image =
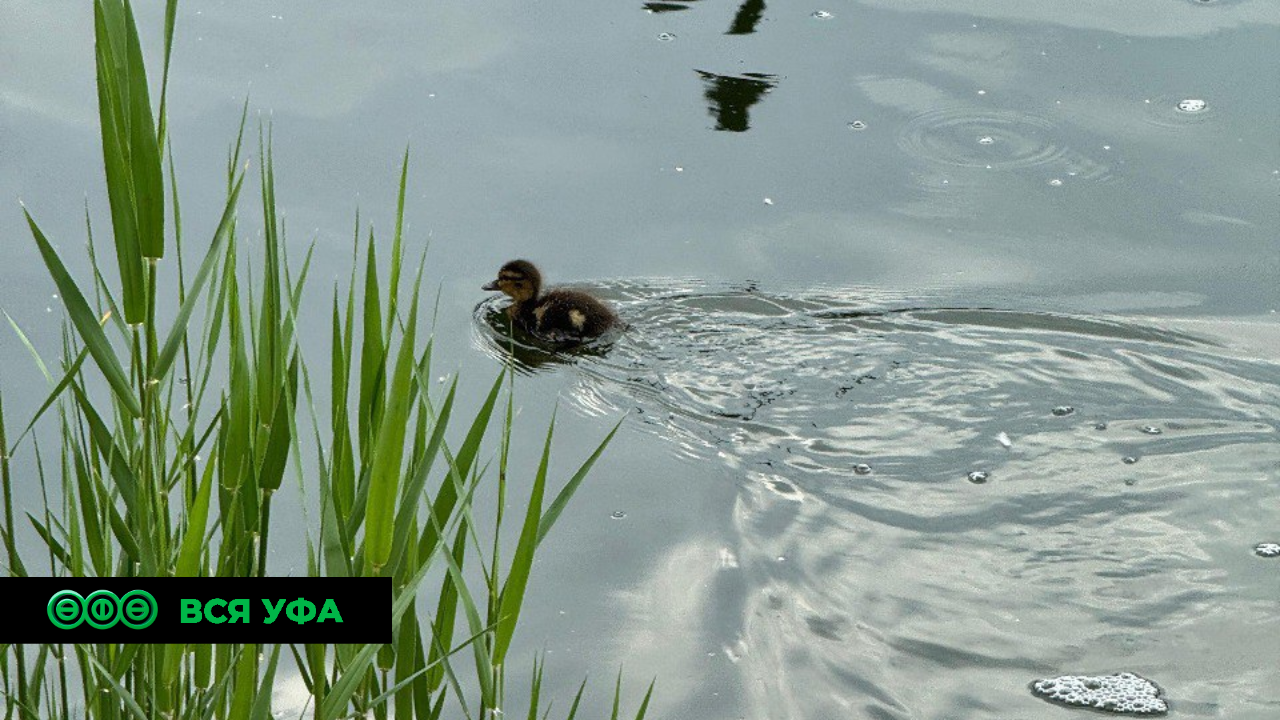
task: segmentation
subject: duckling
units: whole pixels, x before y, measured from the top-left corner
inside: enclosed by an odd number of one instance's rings
[[[578,343],[598,337],[617,325],[619,321],[613,310],[601,301],[584,292],[564,289],[554,289],[543,293],[541,273],[533,264],[525,260],[512,260],[501,267],[496,280],[482,286],[482,290],[503,292],[514,300],[506,310],[514,324],[535,337],[558,343]]]

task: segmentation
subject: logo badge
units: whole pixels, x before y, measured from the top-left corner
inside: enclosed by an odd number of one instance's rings
[[[157,618],[158,606],[153,596],[145,590],[133,590],[120,597],[108,590],[98,590],[85,597],[72,590],[61,590],[52,596],[47,605],[47,615],[51,623],[59,629],[68,630],[87,624],[92,628],[103,630],[122,624],[131,629],[139,630],[151,626]]]

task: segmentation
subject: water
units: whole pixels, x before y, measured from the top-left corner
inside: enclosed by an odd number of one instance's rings
[[[511,257],[529,256],[553,282],[581,281],[615,303],[633,327],[593,354],[566,357],[523,349],[516,457],[535,457],[552,406],[563,406],[553,481],[561,482],[619,415],[629,420],[548,541],[532,582],[511,671],[547,649],[546,692],[563,708],[585,673],[593,676],[583,714],[607,713],[606,677],[623,664],[633,708],[650,677],[657,677],[653,716],[720,718],[950,718],[1088,716],[1047,705],[1028,688],[1035,679],[1132,672],[1159,685],[1176,715],[1271,720],[1280,710],[1273,668],[1280,662],[1279,565],[1260,550],[1279,535],[1280,231],[1280,75],[1268,73],[1280,35],[1280,7],[1270,0],[1143,0],[1127,3],[871,0],[832,6],[668,0],[590,9],[499,1],[482,14],[464,2],[393,2],[307,14],[284,4],[185,3],[180,13],[169,101],[186,236],[201,243],[218,219],[225,155],[247,94],[252,114],[274,123],[278,192],[295,258],[314,240],[313,293],[347,276],[354,208],[387,236],[403,145],[412,144],[406,246],[414,258],[431,241],[427,278],[441,285],[436,367],[464,369],[460,398],[483,392],[503,357],[478,286]],[[90,10],[24,0],[0,5],[0,159],[0,237],[7,238],[0,303],[50,359],[58,346],[57,301],[13,201],[21,197],[79,274],[85,196],[96,228],[107,228],[96,131]],[[35,411],[45,386],[20,343],[0,335],[0,385],[13,418]],[[159,60],[160,10],[139,6],[149,60]],[[324,377],[325,338],[314,334],[304,349]],[[281,574],[298,564],[285,546],[270,561]],[[326,327],[322,301],[302,326]]]
[[[730,587],[708,602],[715,616],[732,607],[736,625],[720,640],[723,657],[763,688],[754,709],[772,716],[802,706],[811,717],[859,709],[866,717],[937,716],[956,706],[1026,708],[1018,676],[1072,668],[1142,669],[1171,683],[1173,695],[1210,691],[1206,706],[1234,707],[1276,651],[1257,646],[1244,664],[1222,672],[1199,659],[1167,657],[1161,648],[1170,638],[1204,633],[1205,652],[1226,653],[1212,642],[1225,620],[1205,620],[1224,604],[1227,615],[1256,616],[1258,599],[1278,578],[1248,564],[1256,535],[1274,524],[1277,425],[1280,421],[1280,374],[1271,362],[1226,353],[1217,343],[1154,323],[1099,316],[946,308],[947,302],[847,290],[783,296],[748,287],[674,283],[615,283],[594,288],[617,304],[633,326],[607,349],[581,355],[518,357],[529,372],[571,367],[574,380],[566,392],[583,413],[604,418],[630,413],[634,427],[662,438],[705,481],[709,467],[741,493],[732,510],[734,569],[708,570],[701,582]],[[477,347],[498,357],[506,353],[498,302],[477,307]],[[942,669],[923,698],[916,684]],[[1017,445],[990,442],[1009,428]],[[1073,406],[1046,407],[1051,398],[1071,398]]]

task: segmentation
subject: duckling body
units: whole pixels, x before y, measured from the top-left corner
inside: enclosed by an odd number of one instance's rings
[[[541,274],[532,263],[522,260],[507,262],[500,270],[496,280],[486,285],[482,289],[500,291],[512,298],[512,303],[507,312],[512,321],[523,330],[540,339],[557,343],[581,343],[598,337],[617,325],[619,321],[614,311],[604,303],[585,292],[563,289],[541,291]]]

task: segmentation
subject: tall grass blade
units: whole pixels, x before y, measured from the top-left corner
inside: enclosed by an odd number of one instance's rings
[[[540,543],[556,522],[594,464],[622,425],[621,419],[611,430],[594,451],[560,491],[549,506],[540,523],[538,533],[538,542]]]
[[[586,679],[584,678],[575,696],[566,719],[567,720],[575,720],[576,716],[586,685]]]
[[[156,259],[163,256],[164,192],[159,137],[151,109],[145,68],[132,9],[128,0],[96,0],[95,29],[98,63],[98,87],[104,154],[107,166],[108,193],[111,198],[113,225],[119,235],[124,220],[125,242],[135,246],[140,257]],[[130,314],[126,308],[127,321],[138,322]],[[117,219],[117,211],[126,216]],[[117,249],[122,241],[117,237]]]
[[[73,325],[115,394],[129,413],[140,418],[142,411],[139,402],[120,363],[97,318],[77,285],[68,272],[65,266],[31,216],[24,208],[24,213],[43,260],[58,289]]]
[[[174,573],[175,577],[199,577],[205,533],[208,519],[216,461],[211,459],[207,464],[193,503],[187,517],[187,527],[181,543]]]
[[[121,519],[117,525],[118,515],[112,515],[112,522],[117,534],[135,538],[139,536],[144,540],[140,545],[135,545],[131,554],[142,566],[143,575],[148,576],[154,575],[156,570],[156,559],[152,553],[149,538],[152,525],[149,510],[141,501],[139,495],[139,482],[125,454],[118,446],[103,421],[78,384],[72,385],[81,412],[88,424],[94,442],[111,475],[137,529],[136,535],[127,523]],[[122,544],[128,549],[128,545],[122,540]]]
[[[644,720],[656,682],[656,679],[651,682],[648,688],[636,715],[635,720]]]
[[[39,420],[80,372],[81,367],[89,352],[87,345],[77,356],[62,377],[46,397],[33,416],[24,430],[14,442],[11,452],[17,449]]]
[[[409,148],[406,147],[403,157],[399,184],[391,260],[388,295],[388,307],[384,336],[389,337],[396,313],[403,255],[402,246],[403,225],[409,156]]]
[[[531,569],[535,550],[538,543],[539,527],[542,515],[543,499],[555,420],[554,416],[549,424],[540,461],[534,480],[523,526],[507,578],[502,589],[493,654],[494,661],[497,665],[502,663],[515,631]]]
[[[399,493],[399,485],[406,432],[413,400],[414,370],[416,366],[416,332],[417,306],[412,307],[404,332],[389,391],[386,407],[378,427],[371,466],[365,521],[366,558],[375,573],[389,562],[391,553],[394,524],[393,519]]]
[[[371,234],[368,244],[363,302],[363,332],[360,367],[358,439],[362,454],[369,455],[373,445],[374,433],[378,429],[385,398],[386,346],[387,339],[382,336],[382,323],[374,241]]]
[[[164,25],[164,51],[160,102],[158,116],[159,129],[157,133],[158,145],[163,148],[166,143],[167,111],[167,91],[174,33],[176,24],[177,0],[167,0],[166,5]]]
[[[284,378],[285,386],[281,388],[271,417],[269,433],[259,471],[259,488],[272,493],[280,488],[291,444],[291,425],[297,393],[298,369],[299,355],[295,352],[291,359]]]
[[[188,322],[200,299],[200,294],[205,284],[224,255],[224,244],[231,233],[235,220],[235,209],[239,193],[243,182],[243,174],[241,174],[228,197],[223,214],[206,255],[188,289],[187,294],[169,331],[168,336],[151,370],[151,379],[160,380],[165,377],[186,337]]]
[[[417,499],[422,495],[434,457],[438,454],[452,411],[457,385],[457,378],[454,378],[443,404],[435,419],[433,431],[409,481],[406,485],[401,505],[396,518],[393,539],[392,555],[389,561],[391,565],[396,566],[406,551],[411,530],[417,517],[418,504]]]
[[[615,692],[612,707],[611,720],[618,720],[619,716],[621,695],[622,671],[620,667],[615,684]]]
[[[118,0],[95,0],[95,41],[99,111],[106,180],[113,227],[118,269],[123,287],[124,320],[128,323],[140,323],[146,319],[147,303],[139,223],[133,198],[135,191],[129,157],[129,136],[127,100],[124,94],[128,84],[122,76],[128,73],[124,8]]]
[[[458,590],[452,576],[446,576],[439,593],[435,618],[431,628],[433,642],[430,652],[429,658],[431,665],[452,642],[457,616]],[[465,558],[466,543],[468,526],[464,518],[456,534],[452,550],[454,561],[461,568]],[[429,690],[435,691],[444,680],[443,667],[428,673],[427,684]]]
[[[92,652],[82,654],[92,666],[98,677],[105,679],[114,692],[114,696],[123,702],[126,709],[130,715],[138,720],[150,720],[149,716],[142,708],[132,693],[120,683],[116,674],[108,669],[96,658]]]
[[[277,643],[273,648],[266,669],[263,673],[259,687],[248,720],[272,720],[271,705],[274,683],[280,647]]]
[[[505,375],[505,369],[496,378],[481,408],[475,417],[456,458],[450,458],[446,448],[446,458],[449,462],[448,476],[441,486],[433,503],[430,515],[432,519],[424,528],[423,535],[419,542],[420,555],[425,556],[439,544],[442,536],[436,531],[452,514],[459,497],[458,492],[471,468],[492,415]]]

